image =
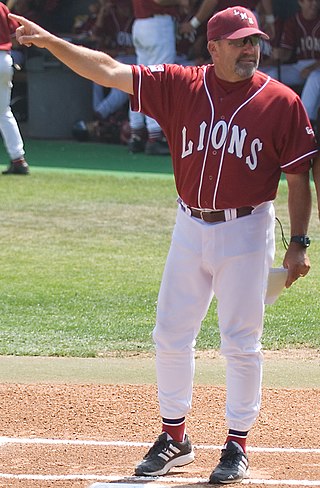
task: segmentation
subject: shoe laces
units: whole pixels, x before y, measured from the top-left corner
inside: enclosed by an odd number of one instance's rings
[[[240,460],[245,454],[236,449],[236,446],[235,448],[223,449],[221,455],[220,460],[224,465],[228,466],[232,466],[235,460],[239,459]]]
[[[160,435],[160,438],[157,439],[153,445],[149,450],[144,457],[144,459],[145,459],[151,455],[157,455],[163,451],[166,447],[168,443],[168,439],[167,441],[164,437],[162,439]]]

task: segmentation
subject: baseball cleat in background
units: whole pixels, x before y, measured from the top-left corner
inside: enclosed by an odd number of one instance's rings
[[[18,175],[27,175],[30,173],[29,170],[29,166],[27,162],[26,162],[24,158],[20,158],[18,159],[10,162],[10,163],[7,169],[3,171],[2,172],[3,175],[9,175],[13,174]]]
[[[163,432],[158,438],[140,463],[135,467],[135,476],[157,476],[164,475],[173,467],[180,467],[189,464],[194,461],[194,454],[192,446],[187,435],[185,436],[185,440],[182,442],[175,441],[169,438],[167,433]]]
[[[79,120],[74,123],[74,124],[72,128],[72,134],[75,139],[81,142],[84,142],[89,140],[89,132],[88,127],[85,121],[83,120]]]
[[[159,139],[152,141],[147,141],[145,148],[145,154],[150,155],[170,155],[170,150],[167,142],[165,138],[161,139]]]
[[[134,153],[139,153],[144,152],[145,148],[145,140],[141,137],[135,134],[131,136],[128,142],[128,146],[129,152]]]

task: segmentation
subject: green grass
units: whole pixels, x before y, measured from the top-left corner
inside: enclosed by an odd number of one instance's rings
[[[125,161],[126,150],[121,148],[123,174],[114,163],[106,163],[105,171],[66,170],[52,167],[48,171],[41,168],[36,156],[36,144],[32,153],[35,161],[30,177],[0,177],[1,234],[0,275],[0,355],[34,355],[90,357],[103,356],[109,352],[148,351],[152,349],[151,333],[154,323],[157,296],[176,212],[174,183],[169,169],[168,158],[164,158],[162,171],[155,170],[163,158],[157,158],[150,168],[148,160],[141,159],[138,174],[134,173],[133,159]],[[319,309],[317,296],[319,288],[319,225],[314,211],[310,232],[312,243],[309,254],[313,264],[311,273],[283,293],[276,304],[267,307],[264,340],[264,348],[275,349],[287,347],[320,347]],[[214,301],[198,338],[198,349],[219,348],[219,337]],[[276,206],[288,236],[288,221],[285,208],[286,186],[282,184]],[[91,164],[88,145],[83,145],[80,161],[75,167],[84,168]],[[278,229],[277,264],[281,262],[283,250]],[[74,161],[71,144],[67,161]],[[62,152],[63,143],[54,146]],[[104,146],[105,161],[106,153],[109,149]],[[103,144],[96,151],[102,151]]]

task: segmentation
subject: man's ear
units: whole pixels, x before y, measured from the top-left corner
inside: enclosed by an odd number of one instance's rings
[[[207,47],[208,51],[212,58],[213,58],[217,51],[216,42],[212,40],[210,40],[209,42],[208,40]]]

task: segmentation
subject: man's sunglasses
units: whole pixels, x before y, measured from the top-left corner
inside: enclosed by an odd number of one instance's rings
[[[250,42],[253,47],[254,45],[254,47],[258,45],[260,41],[260,35],[253,35],[249,36],[237,39],[230,39],[228,40],[228,44],[236,47],[241,48],[248,44]],[[215,39],[215,41],[221,40],[223,39]]]
[[[254,47],[258,45],[260,41],[260,36],[258,35],[252,35],[243,38],[237,39],[233,39],[235,40],[229,39],[228,41],[229,45],[232,45],[236,47],[241,48],[248,44],[250,42],[253,47],[254,45]]]

